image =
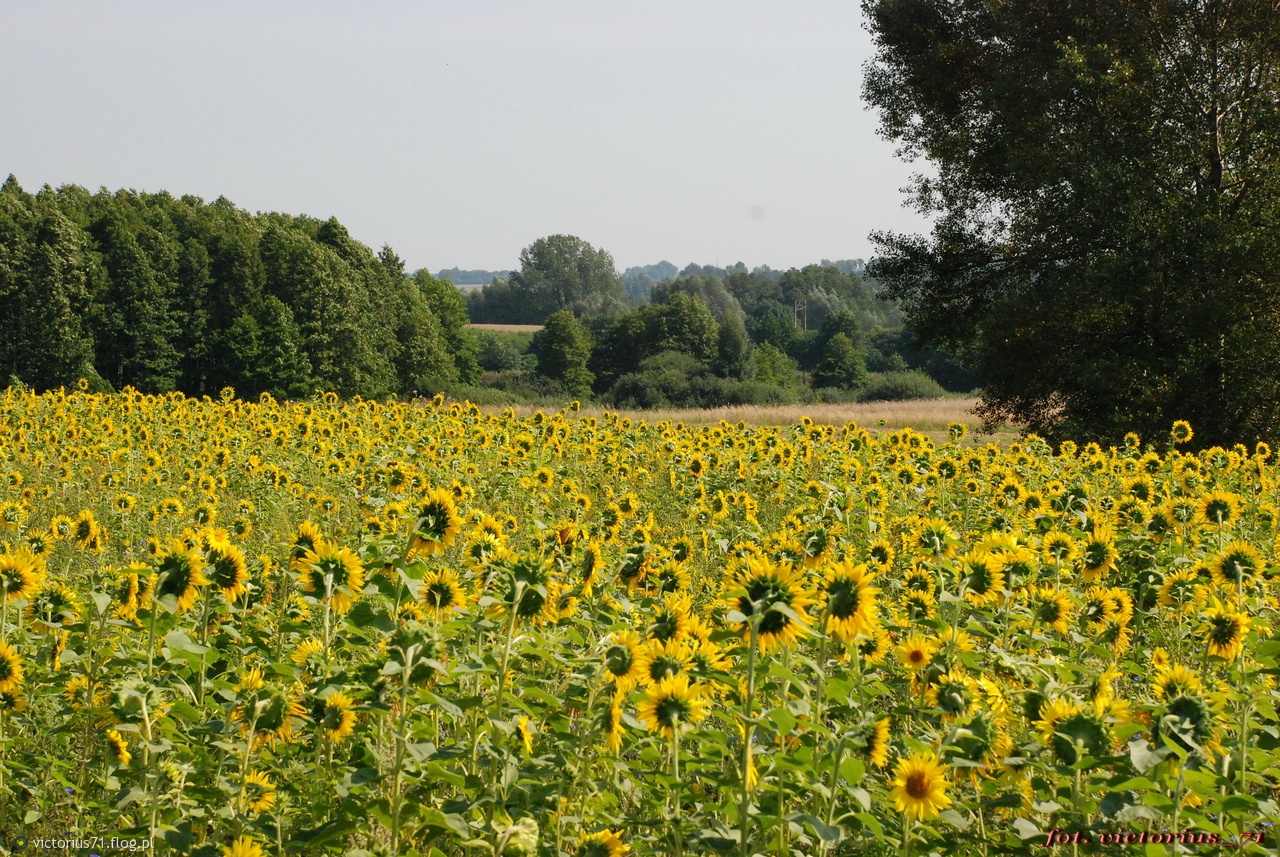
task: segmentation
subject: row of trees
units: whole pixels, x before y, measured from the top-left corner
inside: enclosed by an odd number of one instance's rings
[[[521,269],[468,296],[468,308],[473,322],[547,324],[532,348],[537,373],[565,384],[577,395],[595,394],[621,405],[697,405],[786,400],[825,387],[827,396],[849,397],[867,386],[871,373],[925,373],[954,390],[972,389],[973,374],[945,352],[915,349],[895,304],[882,299],[859,261],[829,262],[779,272],[763,266],[750,271],[740,263],[729,268],[689,265],[682,272],[667,262],[617,273],[611,255],[574,236],[556,235],[535,242],[520,255]],[[507,369],[517,364],[517,357],[504,352],[497,336],[488,335],[482,361],[487,369]],[[925,394],[943,392],[939,386],[919,377]]]
[[[179,390],[192,395],[212,394],[229,385],[243,395],[300,396],[321,388],[349,396],[427,393],[475,380],[480,372],[463,299],[455,288],[422,270],[410,276],[390,247],[377,254],[353,238],[337,220],[244,212],[222,197],[210,204],[196,197],[102,191],[92,194],[77,185],[26,193],[12,175],[0,188],[0,376],[43,389],[72,384],[82,376],[101,388],[132,386],[147,393]]]

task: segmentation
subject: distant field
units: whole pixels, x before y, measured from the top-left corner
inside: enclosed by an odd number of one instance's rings
[[[971,412],[977,403],[976,398],[911,401],[771,406],[740,406],[705,409],[617,410],[595,406],[583,407],[582,414],[598,416],[606,410],[651,423],[666,420],[688,424],[717,423],[722,420],[732,423],[743,422],[749,425],[789,425],[799,422],[805,415],[820,424],[844,425],[851,422],[871,430],[891,430],[910,427],[939,441],[945,437],[948,423],[960,423],[968,428],[970,441],[1010,443],[1019,436],[1015,427],[1002,427],[993,434],[979,434],[980,420]],[[525,416],[541,408],[536,406],[512,405],[518,415]],[[484,410],[500,412],[503,406],[486,406]]]
[[[542,329],[543,325],[521,324],[470,324],[467,326],[473,329],[512,333],[531,333],[536,332]]]

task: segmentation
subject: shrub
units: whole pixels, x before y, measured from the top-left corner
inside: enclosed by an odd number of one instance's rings
[[[859,396],[860,401],[901,401],[919,399],[945,398],[948,392],[930,376],[918,370],[872,373],[867,385],[862,389]]]

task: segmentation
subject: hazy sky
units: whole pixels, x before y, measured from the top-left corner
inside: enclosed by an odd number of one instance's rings
[[[228,198],[244,209],[335,216],[368,245],[391,244],[411,268],[514,268],[520,249],[545,234],[571,233],[611,252],[620,268],[659,261],[788,266],[820,260],[871,256],[871,229],[927,230],[899,191],[918,168],[898,161],[860,99],[861,68],[871,51],[856,0],[457,0],[453,2],[260,2],[0,0],[0,177],[13,172],[26,189],[69,183]]]

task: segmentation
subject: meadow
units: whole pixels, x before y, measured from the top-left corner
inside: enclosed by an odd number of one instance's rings
[[[158,853],[248,856],[267,854],[568,855],[869,855],[1093,853],[1119,835],[1133,853],[1274,853],[1278,764],[1276,585],[1280,473],[1267,446],[1196,449],[1190,425],[1111,448],[1006,436],[976,443],[965,418],[938,414],[926,433],[897,425],[889,412],[811,409],[768,419],[561,410],[487,409],[439,398],[426,402],[236,400],[62,391],[40,395],[9,388],[0,403],[0,852],[44,837],[148,839]]]

